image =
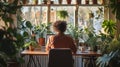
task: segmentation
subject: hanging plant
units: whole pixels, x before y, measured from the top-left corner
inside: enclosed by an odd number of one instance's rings
[[[59,10],[61,11],[57,11],[57,15],[59,18],[64,20],[67,16],[68,18],[68,12],[65,10]]]

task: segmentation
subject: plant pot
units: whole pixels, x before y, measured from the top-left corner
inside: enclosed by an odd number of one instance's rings
[[[38,5],[38,0],[35,0],[35,5]]]
[[[76,4],[81,4],[81,0],[76,0]]]
[[[43,4],[47,4],[47,1],[43,1]]]
[[[39,38],[39,46],[44,46],[45,44],[45,38]]]
[[[33,51],[34,49],[34,48],[31,44],[29,47],[29,51]]]
[[[27,4],[27,0],[22,0],[22,2],[25,6]]]
[[[72,0],[67,0],[67,4],[71,4]]]
[[[86,0],[85,3],[85,4],[89,4],[89,0]]]
[[[58,0],[59,4],[62,4],[63,0]]]
[[[93,0],[93,4],[97,4],[97,0]]]

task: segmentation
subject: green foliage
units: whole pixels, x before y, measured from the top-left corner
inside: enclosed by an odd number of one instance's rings
[[[35,35],[36,33],[39,37],[39,38],[43,37],[41,38],[45,38],[45,34],[46,34],[49,26],[48,25],[44,23],[40,23],[39,25],[34,27],[34,28]]]
[[[64,20],[67,16],[68,18],[68,12],[64,10],[59,10],[61,11],[57,11],[57,16],[58,16],[62,19]]]
[[[14,1],[15,2],[11,3],[6,2],[6,0],[3,1],[5,2],[0,1],[0,16],[5,23],[7,27],[8,25],[8,23],[13,23],[13,19],[12,19],[10,14],[16,14],[16,11],[22,7],[17,5],[18,4],[18,0],[14,0]]]
[[[105,32],[109,35],[114,36],[116,29],[116,23],[114,21],[110,20],[105,20],[102,25],[102,27],[103,27]]]
[[[23,37],[24,35],[24,39],[23,43],[24,41],[24,46],[25,48],[29,46],[29,45],[36,46],[37,44],[37,42],[35,36],[34,29],[32,28],[34,28],[31,23],[32,22],[28,21],[24,20],[25,21],[22,21],[20,25],[22,26],[19,26],[20,32],[22,32]]]
[[[119,21],[120,19],[120,2],[117,1],[119,0],[109,0],[110,2],[109,6],[110,8],[111,10],[112,8],[112,13],[115,14],[116,17]]]
[[[17,12],[21,7],[21,5],[18,5],[18,0],[14,0],[12,3],[8,3],[7,0],[3,0],[1,1],[0,2],[0,16],[2,21],[4,21],[5,26],[0,29],[0,51],[4,53],[7,55],[7,58],[6,58],[8,62],[8,59],[16,60],[16,61],[20,58],[16,55],[18,54],[20,49],[23,47],[23,43],[21,43],[25,40],[23,40],[23,36],[19,33],[17,28],[11,26],[14,25],[14,22],[12,17],[10,16],[14,15],[18,15],[16,14]],[[2,60],[0,60],[0,64],[3,63],[4,62],[4,59],[3,62],[2,61]],[[2,66],[1,64],[0,67],[2,67]],[[2,55],[6,56],[4,54]],[[4,67],[6,67],[5,65]]]
[[[99,41],[100,49],[103,54],[108,53],[108,49],[110,42],[112,42],[113,39],[114,38],[109,35],[103,33],[102,32],[99,36],[101,40]]]
[[[7,59],[7,55],[4,53],[0,51],[0,67],[7,67],[7,62],[6,64]]]
[[[70,36],[74,39],[79,39],[77,38],[82,37],[82,29],[80,29],[76,26],[71,25],[73,24],[68,24],[68,26],[67,31],[69,35],[70,33]]]
[[[108,48],[108,52],[115,51],[118,49],[120,49],[120,41],[116,39],[113,39],[113,41],[111,41]]]
[[[97,66],[100,67],[119,67],[120,65],[120,50],[119,49],[115,51],[111,51],[109,54],[105,54],[97,59],[96,62]]]

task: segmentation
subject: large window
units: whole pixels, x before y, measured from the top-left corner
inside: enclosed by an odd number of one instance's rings
[[[101,4],[96,5],[92,5],[90,1],[90,3],[86,5],[85,2],[85,0],[82,0],[82,4],[78,6],[80,7],[77,8],[77,6],[75,3],[77,2],[74,0],[71,1],[73,2],[69,5],[70,4],[66,4],[66,0],[63,0],[63,2],[60,6],[60,4],[58,4],[58,0],[53,0],[54,2],[54,4],[50,5],[48,5],[42,4],[42,1],[39,2],[40,5],[31,5],[23,6],[22,10],[24,19],[31,21],[32,24],[37,25],[40,23],[56,22],[54,21],[58,20],[57,11],[61,10],[65,10],[67,11],[69,16],[65,19],[68,23],[72,23],[73,24],[77,23],[79,27],[81,28],[85,28],[87,27],[92,30],[94,29],[94,30],[97,34],[99,31],[100,29],[101,31],[101,25],[104,19],[104,6],[100,5]],[[76,15],[75,15],[76,9],[78,9],[77,11],[78,13],[77,17]],[[30,4],[33,2],[30,0]],[[97,2],[100,3],[100,1]],[[76,21],[77,19],[77,22]]]

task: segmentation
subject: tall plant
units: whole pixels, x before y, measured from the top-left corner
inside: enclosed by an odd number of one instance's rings
[[[10,16],[12,15],[16,15],[17,11],[21,8],[20,4],[18,7],[18,0],[14,0],[14,1],[10,3],[6,1],[8,0],[1,0],[0,3],[0,16],[1,20],[3,20],[4,24],[6,25],[2,27],[0,34],[0,51],[6,54],[10,61],[12,58],[12,60],[16,60],[17,61],[18,60],[18,56],[16,55],[20,52],[19,51],[23,45],[21,42],[23,41],[23,39],[22,35],[18,32],[17,28],[13,27],[14,23],[14,21],[12,17]]]

